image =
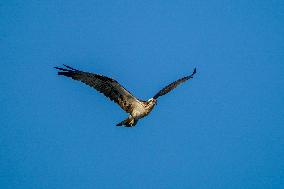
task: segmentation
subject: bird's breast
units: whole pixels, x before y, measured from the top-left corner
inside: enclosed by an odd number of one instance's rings
[[[154,106],[155,105],[148,106],[150,105],[146,106],[143,104],[144,105],[140,106],[134,108],[132,113],[131,115],[136,118],[142,118],[148,115],[152,110]]]

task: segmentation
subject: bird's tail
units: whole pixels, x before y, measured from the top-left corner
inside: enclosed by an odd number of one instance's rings
[[[117,124],[116,126],[123,126],[124,125],[126,127],[134,127],[137,123],[139,121],[131,117],[128,117],[128,118]]]

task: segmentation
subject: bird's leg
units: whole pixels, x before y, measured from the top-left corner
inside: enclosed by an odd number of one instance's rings
[[[132,127],[133,127],[137,124],[138,120],[139,119],[133,119],[133,122]]]
[[[130,114],[129,117],[116,125],[117,126],[121,126],[125,125],[125,127],[132,127],[135,122],[135,120]]]
[[[138,119],[135,118],[131,115],[130,114],[125,125],[127,127],[133,127],[137,124],[138,120]]]

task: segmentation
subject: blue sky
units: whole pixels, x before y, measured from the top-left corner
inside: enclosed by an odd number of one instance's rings
[[[75,188],[190,188],[203,189],[208,188],[255,189],[284,188],[284,16],[284,2],[280,0],[236,1],[116,1],[81,1],[53,0],[39,1],[1,0],[0,5],[0,58],[1,62],[0,77],[0,189]],[[148,99],[168,83],[192,72],[193,68],[197,67],[196,77],[159,100],[158,105],[149,116],[140,121],[135,128],[119,128],[114,125],[128,116],[117,106],[92,89],[80,83],[57,75],[52,66],[67,64],[76,68],[113,77],[139,98]]]

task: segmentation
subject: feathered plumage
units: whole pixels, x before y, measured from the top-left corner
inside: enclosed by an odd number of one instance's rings
[[[156,99],[159,97],[164,95],[168,93],[182,83],[192,78],[193,78],[193,76],[196,72],[196,68],[195,68],[192,74],[188,76],[184,77],[173,82],[162,89],[155,95],[154,96],[153,98]]]
[[[53,67],[59,70],[58,75],[63,75],[82,82],[92,87],[101,93],[102,93],[111,100],[118,104],[125,112],[129,113],[129,117],[125,120],[117,124],[118,127],[124,125],[128,127],[135,126],[139,119],[144,117],[149,114],[156,104],[157,98],[166,94],[175,88],[180,84],[192,78],[196,71],[196,67],[192,74],[188,76],[182,78],[168,85],[161,90],[152,98],[147,101],[139,100],[134,96],[115,80],[111,78],[101,75],[82,71],[78,70],[64,64],[65,68],[57,67]]]

